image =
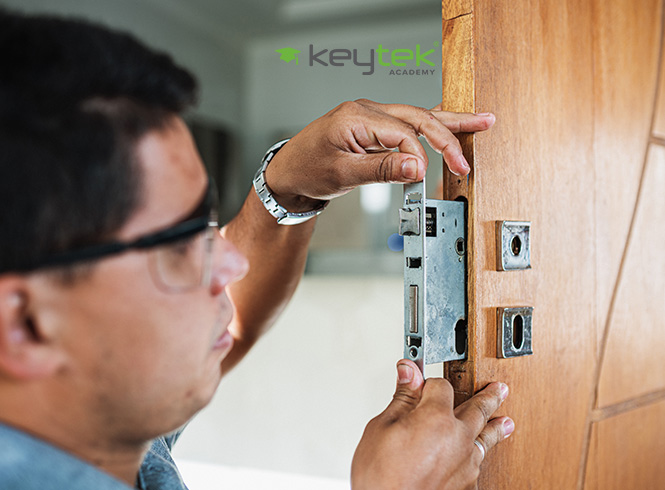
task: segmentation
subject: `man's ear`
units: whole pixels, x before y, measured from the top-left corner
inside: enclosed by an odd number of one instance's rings
[[[34,380],[46,378],[53,374],[61,364],[63,358],[61,354],[49,339],[45,339],[40,333],[40,329],[31,310],[31,295],[28,283],[23,277],[15,275],[0,275],[0,377],[17,380]]]

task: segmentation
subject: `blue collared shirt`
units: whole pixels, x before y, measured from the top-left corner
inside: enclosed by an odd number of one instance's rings
[[[22,431],[0,423],[0,490],[131,490],[130,486],[71,454]],[[138,475],[135,489],[146,490],[188,490],[185,485],[171,456],[171,449],[180,433],[176,433],[155,439],[144,459]]]

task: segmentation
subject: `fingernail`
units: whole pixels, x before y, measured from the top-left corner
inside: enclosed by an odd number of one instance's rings
[[[470,166],[463,155],[464,154],[460,154],[459,159],[459,161],[462,167],[469,171],[471,170]]]
[[[504,401],[508,396],[509,392],[509,388],[506,384],[502,383],[500,385],[501,401]]]
[[[404,178],[411,180],[415,180],[418,175],[418,160],[410,158],[403,162],[402,169],[402,174]]]
[[[489,116],[493,115],[493,114],[489,112],[486,112],[482,113],[477,113],[474,115],[481,116]]]
[[[414,372],[413,374],[413,369],[409,366],[404,364],[400,364],[397,366],[398,376],[398,384],[406,384],[411,382],[413,378]]]
[[[514,431],[515,427],[515,425],[511,418],[510,420],[509,418],[504,421],[503,425],[504,433],[504,438],[508,438]]]

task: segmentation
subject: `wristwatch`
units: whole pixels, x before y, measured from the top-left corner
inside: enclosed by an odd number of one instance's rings
[[[320,205],[314,209],[310,211],[299,213],[293,213],[289,212],[275,200],[270,189],[266,184],[265,175],[266,168],[274,156],[290,139],[286,139],[277,143],[270,147],[262,159],[261,166],[258,170],[253,180],[254,189],[264,206],[271,215],[277,219],[277,223],[283,225],[293,225],[302,223],[321,213],[330,202],[327,200],[322,200]]]

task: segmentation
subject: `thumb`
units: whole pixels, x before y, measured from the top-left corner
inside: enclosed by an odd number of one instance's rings
[[[421,181],[425,176],[427,164],[421,158],[410,153],[406,153],[391,151],[381,151],[383,152],[368,153],[361,156],[359,164],[356,184],[360,185],[372,183],[404,183]]]
[[[420,369],[410,360],[403,359],[398,362],[397,367],[398,376],[397,383],[397,387],[392,401],[387,408],[384,413],[390,420],[395,420],[415,409],[421,399],[424,380]]]

